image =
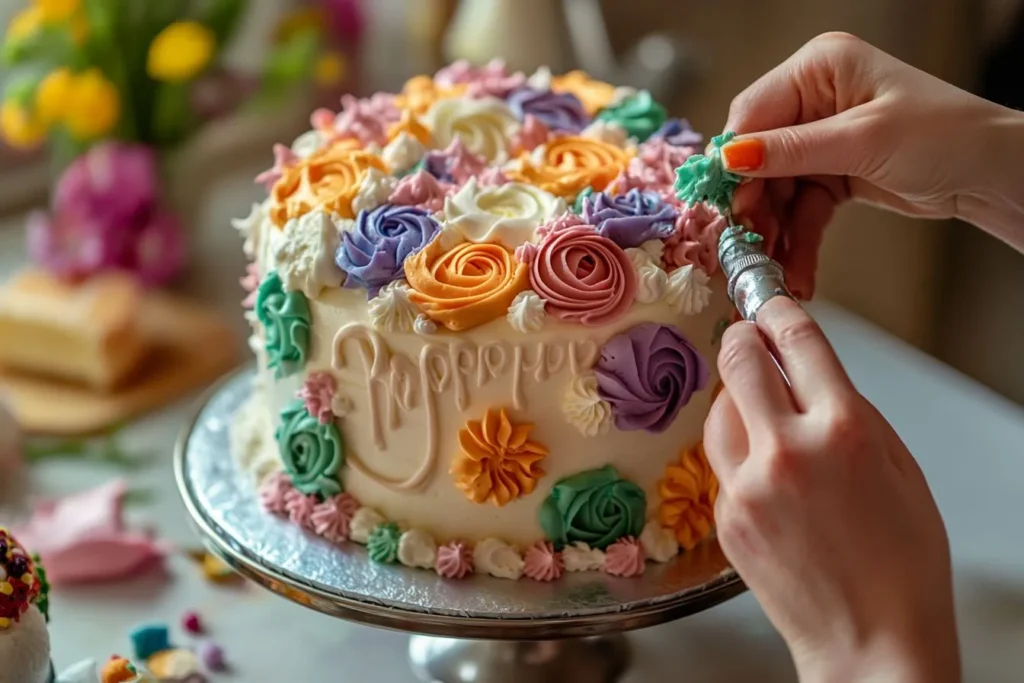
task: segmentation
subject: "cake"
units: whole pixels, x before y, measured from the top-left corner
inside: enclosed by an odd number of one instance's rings
[[[102,274],[80,284],[67,283],[44,271],[26,269],[0,288],[0,367],[25,373],[38,374],[88,385],[100,390],[110,390],[122,383],[138,366],[143,358],[146,348],[137,320],[141,301],[141,292],[137,283],[128,275],[113,273]]]
[[[32,557],[4,528],[0,526],[0,683],[47,683],[53,676],[50,658],[50,642],[47,627],[48,593],[49,589],[44,571],[36,558]]]
[[[274,167],[259,176],[269,196],[236,223],[251,263],[243,283],[258,369],[251,396],[236,416],[231,445],[241,467],[252,474],[263,507],[348,552],[346,541],[365,544],[371,560],[432,570],[449,579],[481,572],[508,579],[554,580],[565,571],[596,570],[629,577],[696,546],[711,535],[717,483],[703,454],[702,429],[718,381],[715,366],[718,338],[731,313],[715,250],[726,220],[712,202],[688,204],[675,195],[676,169],[704,146],[685,120],[672,119],[648,92],[615,87],[577,71],[563,75],[510,73],[498,62],[480,68],[458,62],[431,76],[414,77],[397,93],[343,98],[341,112],[316,111],[309,131],[289,146],[276,145]]]

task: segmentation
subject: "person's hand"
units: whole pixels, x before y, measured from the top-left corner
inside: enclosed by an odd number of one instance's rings
[[[1024,116],[970,94],[908,65],[849,34],[829,33],[813,39],[791,57],[759,79],[733,100],[726,128],[739,136],[722,150],[726,169],[757,179],[739,187],[733,204],[734,214],[765,236],[768,250],[784,267],[790,289],[801,298],[810,298],[822,232],[840,202],[853,198],[908,215],[932,218],[958,217],[975,223],[1024,250],[1024,230],[1019,228],[1024,189],[1006,190],[1017,197],[1001,196],[1002,174],[1010,173],[1007,160],[1024,155]],[[991,215],[1003,207],[1019,219]]]
[[[778,296],[759,309],[756,323],[734,323],[725,333],[717,363],[724,385],[705,423],[705,451],[721,485],[715,508],[718,538],[725,553],[789,646],[802,681],[959,681],[959,660],[952,593],[951,560],[944,525],[918,465],[889,424],[856,390],[818,326],[798,304]],[[788,384],[768,349],[774,349]]]

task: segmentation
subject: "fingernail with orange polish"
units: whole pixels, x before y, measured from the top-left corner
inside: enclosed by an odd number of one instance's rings
[[[765,147],[763,142],[756,138],[745,138],[730,142],[722,147],[722,157],[726,169],[737,172],[756,171],[764,165],[765,157]]]

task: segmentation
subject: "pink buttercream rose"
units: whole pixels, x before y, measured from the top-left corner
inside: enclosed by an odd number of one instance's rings
[[[701,202],[688,207],[680,207],[680,214],[675,223],[675,232],[664,241],[665,247],[663,257],[668,271],[690,264],[695,264],[709,274],[713,274],[718,266],[717,249],[718,241],[727,224],[727,219],[711,206]]]
[[[428,172],[421,170],[401,179],[388,199],[389,203],[396,205],[413,206],[434,213],[443,209],[445,198],[455,192],[457,188],[454,184],[440,181]]]
[[[530,266],[530,280],[532,289],[547,302],[546,310],[550,314],[562,320],[589,325],[603,325],[615,320],[627,311],[634,300],[637,287],[636,275],[629,258],[620,246],[596,233],[592,226],[581,225],[552,233],[541,242]]]

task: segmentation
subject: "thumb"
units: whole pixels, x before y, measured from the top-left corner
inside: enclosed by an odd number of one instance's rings
[[[722,147],[722,161],[727,170],[744,176],[765,178],[821,175],[859,176],[870,160],[871,144],[861,133],[858,119],[843,114],[807,123],[738,136]]]

